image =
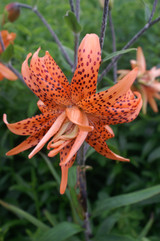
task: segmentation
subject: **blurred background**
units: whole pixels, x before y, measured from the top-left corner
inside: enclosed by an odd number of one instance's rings
[[[89,212],[91,216],[91,226],[93,234],[93,240],[102,241],[160,241],[160,193],[140,202],[100,213],[92,217],[92,213],[106,198],[134,192],[160,184],[160,113],[154,113],[149,106],[146,115],[140,114],[137,119],[130,123],[113,126],[115,138],[107,141],[109,147],[117,153],[130,159],[131,163],[122,163],[107,159],[89,148],[86,164],[91,167],[87,172],[87,183]],[[8,115],[8,121],[13,123],[39,113],[37,106],[37,98],[20,80],[12,81],[4,79],[0,84],[0,185],[0,199],[24,210],[48,225],[52,219],[53,228],[62,222],[77,222],[73,217],[69,201],[67,195],[60,196],[58,182],[52,175],[42,155],[47,154],[47,150],[43,147],[42,154],[38,154],[30,160],[28,158],[29,150],[14,156],[6,157],[5,153],[20,143],[24,138],[13,134],[7,128],[1,119],[4,112]],[[13,23],[7,22],[2,28],[17,34],[14,44],[14,55],[12,59],[13,66],[19,71],[24,60],[29,52],[33,53],[41,46],[40,56],[43,56],[47,49],[70,81],[72,77],[71,68],[66,62],[49,32],[34,13],[27,9],[21,9],[20,17]],[[152,9],[153,0],[115,0],[111,11],[116,35],[116,44],[117,50],[121,50],[124,45],[144,26],[148,19]],[[64,19],[65,14],[70,9],[69,0],[48,0],[44,1],[24,0],[20,2],[31,5],[37,4],[38,8],[58,36],[69,55],[73,59],[74,36]],[[39,229],[25,219],[0,206],[0,241],[15,241],[38,240]],[[142,47],[146,60],[148,70],[154,66],[160,67],[160,23],[157,23],[145,32],[131,47]],[[100,35],[100,31],[103,12],[101,1],[94,0],[81,1],[80,20],[83,29],[80,35],[80,41],[88,33],[95,33]],[[136,59],[136,50],[122,56],[118,63],[118,69],[130,69],[130,59]],[[112,52],[112,38],[108,23],[102,56],[104,58]],[[113,74],[112,69],[98,86],[98,90],[113,85]],[[57,156],[51,160],[56,174],[60,176],[59,157]],[[61,240],[84,240],[82,232]],[[0,5],[1,19],[5,5],[12,1],[6,0],[1,0]],[[75,180],[73,167],[69,182],[72,188]],[[158,3],[154,18],[159,17],[160,4]],[[100,69],[100,74],[109,62],[105,62]]]

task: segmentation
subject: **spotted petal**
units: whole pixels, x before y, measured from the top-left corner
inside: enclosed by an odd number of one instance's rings
[[[78,62],[77,67],[72,80],[71,83],[72,101],[75,103],[88,96],[89,95],[94,94],[96,91],[96,86],[97,82],[98,72],[100,66],[101,58],[101,52],[99,40],[98,36],[95,34],[87,34],[82,41],[79,47],[78,52]]]
[[[28,118],[24,120],[14,123],[10,124],[8,123],[6,114],[4,114],[3,119],[4,122],[7,126],[9,130],[15,134],[20,135],[31,135],[35,133],[35,132],[39,132],[41,129],[46,127],[47,126],[51,126],[51,125],[54,121],[57,116],[57,114],[54,114],[50,112],[46,112],[43,114],[37,115],[31,118]]]
[[[69,105],[70,103],[70,88],[68,80],[66,78],[60,69],[56,64],[47,51],[46,54],[43,58],[38,57],[38,53],[40,49],[38,49],[34,54],[31,60],[30,68],[28,65],[28,59],[30,58],[31,54],[28,55],[26,59],[22,65],[22,74],[26,83],[31,90],[48,106],[52,108],[53,107],[58,104],[59,105]]]
[[[15,155],[19,153],[29,149],[29,148],[33,147],[39,143],[39,142],[45,134],[46,132],[49,128],[50,127],[47,127],[45,128],[41,131],[32,135],[29,137],[24,141],[14,148],[10,150],[10,151],[5,154],[8,156]]]
[[[95,130],[91,132],[90,132],[87,137],[86,140],[87,143],[94,148],[97,152],[106,157],[113,160],[125,161],[129,161],[129,159],[124,158],[116,154],[109,149],[106,143],[102,137],[101,139],[101,134]]]

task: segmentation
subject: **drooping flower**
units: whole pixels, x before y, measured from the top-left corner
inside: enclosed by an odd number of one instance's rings
[[[0,62],[0,81],[4,79],[3,78],[9,79],[10,80],[16,80],[17,78],[17,76],[8,68],[6,66]],[[7,30],[2,30],[1,33],[2,38],[5,48],[7,48],[9,44],[13,44],[14,38],[15,40],[16,35],[15,33],[11,33],[9,34]],[[3,52],[1,44],[0,45],[0,55]]]
[[[50,150],[48,156],[53,157],[60,152],[60,163],[62,174],[60,189],[60,193],[63,194],[66,188],[68,175],[68,170],[73,164],[75,160],[77,152],[85,140],[90,145],[98,152],[108,158],[121,161],[130,161],[118,155],[111,151],[106,144],[106,140],[115,136],[109,125],[114,125],[120,123],[124,123],[132,121],[137,117],[142,105],[142,101],[141,96],[138,92],[132,93],[130,87],[134,81],[137,75],[137,67],[133,70],[118,83],[109,89],[96,94],[97,78],[101,60],[101,53],[99,39],[96,34],[87,34],[82,41],[79,47],[78,54],[78,63],[74,75],[70,84],[61,70],[52,58],[47,51],[44,57],[38,57],[39,49],[32,56],[29,68],[28,64],[28,60],[31,56],[31,52],[27,57],[22,66],[22,74],[27,85],[40,99],[37,104],[42,114],[11,124],[7,122],[6,116],[4,113],[4,122],[12,132],[18,135],[30,135],[27,139],[19,145],[8,152],[7,155],[15,155],[34,146],[36,146],[29,155],[29,159],[42,149],[44,145],[48,142],[47,149]]]
[[[160,99],[160,93],[159,95],[160,89],[160,83],[155,79],[160,76],[160,67],[158,70],[156,67],[152,67],[150,70],[146,70],[146,63],[144,55],[141,47],[138,47],[137,52],[137,58],[136,60],[132,60],[130,61],[132,69],[136,67],[137,66],[139,70],[138,72],[137,79],[137,84],[133,87],[141,93],[143,100],[143,105],[142,110],[145,115],[146,113],[147,107],[147,103],[149,103],[154,112],[158,112],[158,108],[154,98]],[[122,77],[130,71],[128,70],[119,70],[118,72],[121,76]]]

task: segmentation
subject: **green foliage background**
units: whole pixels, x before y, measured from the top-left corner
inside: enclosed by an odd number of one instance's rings
[[[122,155],[131,159],[131,163],[121,163],[109,160],[95,152],[89,151],[86,164],[93,168],[87,172],[88,203],[91,216],[91,225],[93,232],[92,240],[99,241],[160,241],[160,190],[159,185],[156,194],[133,205],[122,205],[107,211],[105,208],[95,216],[93,215],[99,207],[103,206],[104,201],[114,201],[106,198],[134,192],[160,184],[160,115],[153,113],[149,107],[147,116],[140,114],[138,118],[131,123],[114,126],[115,137],[107,142],[110,148]],[[29,150],[16,156],[6,157],[5,153],[24,139],[11,133],[0,118],[0,131],[1,135],[0,148],[0,198],[4,201],[23,209],[47,225],[56,228],[57,235],[52,233],[47,236],[42,235],[48,228],[34,225],[20,215],[16,215],[0,205],[0,241],[51,240],[65,240],[72,241],[85,240],[80,225],[82,221],[74,215],[67,195],[60,196],[58,179],[53,178],[51,171],[46,164],[43,156],[38,154],[30,160],[27,157]],[[41,56],[48,50],[70,81],[72,74],[68,65],[65,61],[47,29],[32,11],[25,9],[21,9],[21,15],[15,23],[6,23],[4,28],[17,34],[14,46],[14,55],[11,63],[20,71],[22,63],[29,52],[33,53],[41,45]],[[153,0],[115,0],[112,12],[116,35],[117,50],[119,50],[143,27],[147,20],[152,6]],[[32,116],[38,112],[36,104],[37,98],[20,80],[14,81],[2,80],[0,84],[0,115],[7,113],[9,122],[14,122]],[[33,5],[37,3],[39,11],[43,14],[71,55],[74,47],[74,37],[63,17],[70,8],[68,0],[49,0],[43,1],[23,0],[22,3]],[[95,33],[99,35],[103,11],[98,1],[94,0],[81,1],[80,22],[83,28],[80,36],[81,40],[87,33]],[[142,46],[147,62],[147,68],[154,66],[160,67],[160,22],[148,30],[132,47]],[[118,68],[130,69],[129,60],[136,58],[136,51],[123,55],[118,64]],[[112,52],[112,40],[108,24],[104,46],[103,57]],[[101,89],[112,83],[112,70],[104,79],[102,84],[97,88]],[[60,176],[59,160],[56,156],[52,161],[55,173]],[[0,4],[0,15],[6,5],[12,1],[2,0]],[[73,190],[74,168],[71,172],[69,183],[70,189]],[[154,17],[157,17],[160,9],[159,3]],[[100,73],[105,67],[106,63],[101,66]],[[126,197],[120,197],[122,204]],[[44,148],[43,153],[48,154]]]

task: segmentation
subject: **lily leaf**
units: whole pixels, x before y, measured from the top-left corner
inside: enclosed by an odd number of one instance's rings
[[[135,51],[138,49],[134,48],[131,48],[129,49],[117,51],[107,55],[107,57],[106,57],[102,60],[102,64],[103,63],[119,55],[125,54],[131,51]]]
[[[67,222],[61,222],[61,223],[57,225],[53,228],[51,228],[42,234],[40,238],[37,240],[42,241],[52,241],[61,241],[65,240],[82,231],[84,230],[79,226],[79,225]]]
[[[97,207],[94,212],[93,215],[94,217],[98,215],[100,215],[105,211],[109,211],[113,209],[129,205],[137,203],[143,201],[152,197],[156,195],[160,194],[160,185],[157,185],[150,188],[147,188],[139,191],[133,192],[128,194],[120,195],[113,197],[107,198],[102,200],[97,203]]]
[[[40,221],[36,218],[30,214],[19,208],[13,205],[7,203],[1,200],[0,201],[0,205],[1,205],[5,208],[9,210],[17,215],[22,217],[27,220],[31,223],[35,225],[35,226],[44,230],[47,230],[49,227],[47,225]]]
[[[70,28],[74,33],[80,33],[82,30],[82,28],[80,24],[79,24],[75,15],[72,11],[67,11],[66,16],[65,14],[64,18],[66,22]]]

